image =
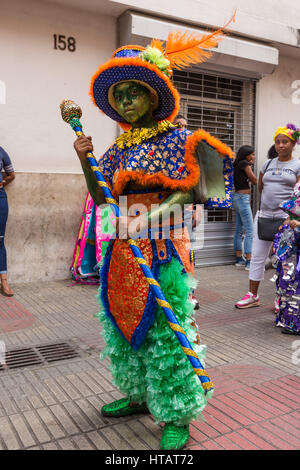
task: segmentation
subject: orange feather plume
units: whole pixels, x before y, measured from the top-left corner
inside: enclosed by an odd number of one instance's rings
[[[163,47],[163,41],[162,41],[158,39],[152,39],[150,46],[158,49],[159,49],[164,55],[165,51]]]
[[[211,57],[212,53],[209,49],[216,47],[221,40],[226,36],[224,31],[230,23],[235,21],[236,12],[235,10],[234,14],[224,27],[213,32],[202,35],[194,33],[182,32],[170,32],[166,41],[165,54],[169,61],[172,68],[183,68],[193,64],[204,62],[206,60]],[[162,46],[160,43],[160,49]]]

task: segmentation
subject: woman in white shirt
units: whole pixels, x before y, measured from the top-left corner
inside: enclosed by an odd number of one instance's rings
[[[261,216],[265,218],[286,218],[287,216],[280,208],[280,204],[291,198],[294,186],[300,179],[300,160],[293,157],[292,153],[300,138],[300,130],[292,124],[288,124],[287,126],[278,128],[274,137],[275,147],[278,157],[268,161],[264,164],[259,177],[258,188],[261,193]],[[265,263],[273,242],[259,239],[257,231],[258,214],[257,213],[254,222],[254,234],[252,248],[252,255],[249,274],[249,292],[234,305],[238,308],[243,309],[261,305],[258,292],[260,281],[264,279],[264,273]],[[276,311],[279,307],[275,305]]]

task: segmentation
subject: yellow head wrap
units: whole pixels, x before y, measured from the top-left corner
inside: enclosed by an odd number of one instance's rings
[[[275,133],[274,140],[275,141],[278,135],[284,135],[291,139],[293,142],[297,142],[296,141],[293,135],[294,133],[294,131],[293,130],[286,127],[279,127],[276,131]]]

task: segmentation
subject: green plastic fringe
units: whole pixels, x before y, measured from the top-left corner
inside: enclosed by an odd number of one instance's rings
[[[154,324],[149,330],[144,343],[138,351],[134,351],[130,345],[121,337],[105,314],[103,310],[97,315],[103,326],[102,334],[107,345],[101,355],[102,358],[109,356],[113,382],[125,396],[138,403],[146,402],[150,411],[157,422],[173,423],[177,425],[184,425],[200,417],[207,401],[200,382],[186,356],[182,350],[179,341],[169,326],[162,309],[158,307],[156,312]],[[193,344],[196,339],[197,331],[192,325],[193,305],[187,300],[190,289],[195,286],[195,281],[189,274],[182,274],[182,266],[176,258],[169,263],[160,266],[159,282],[167,300],[171,305],[177,318],[203,365],[206,353],[206,346]]]

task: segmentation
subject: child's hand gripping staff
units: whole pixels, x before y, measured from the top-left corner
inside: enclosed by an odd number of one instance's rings
[[[137,244],[133,239],[127,239],[133,254],[139,265],[153,293],[157,303],[162,309],[166,317],[170,327],[174,332],[183,350],[190,362],[196,375],[197,375],[206,394],[212,395],[213,390],[213,384],[203,367],[197,355],[193,350],[191,345],[184,331],[180,325],[170,305],[167,301],[158,283],[152,273],[144,258],[142,253]],[[117,220],[121,215],[117,201],[114,199],[109,187],[99,169],[98,164],[92,152],[88,151],[86,156],[91,168],[95,175],[99,186],[103,192],[106,203],[112,204]],[[70,124],[77,136],[83,136],[82,125],[79,119],[82,115],[81,108],[70,100],[64,100],[60,106],[63,120]]]

